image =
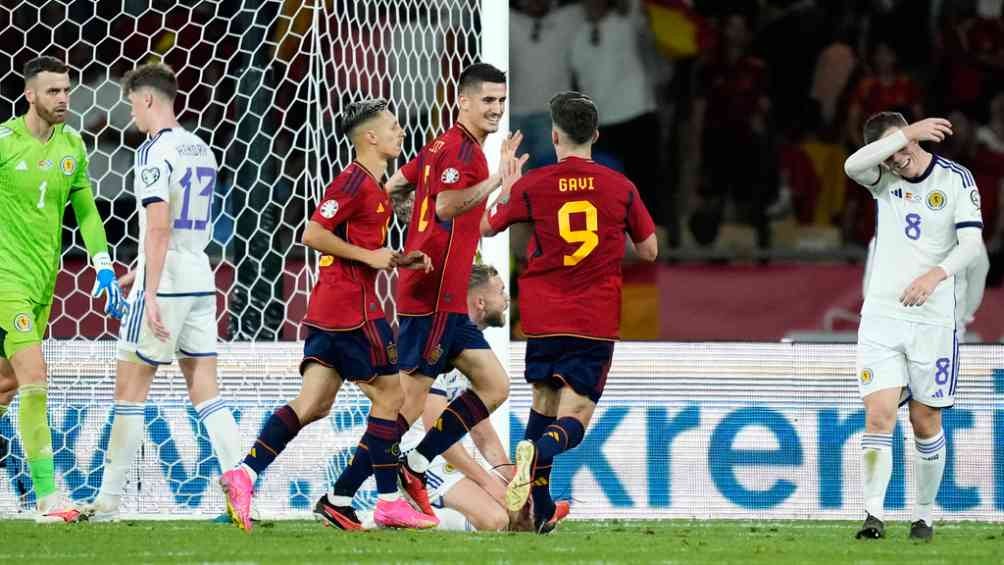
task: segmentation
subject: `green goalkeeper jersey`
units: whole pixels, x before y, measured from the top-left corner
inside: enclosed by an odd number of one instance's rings
[[[76,210],[78,200],[87,202],[95,212],[85,146],[79,133],[64,124],[56,125],[49,140],[44,143],[31,134],[22,115],[0,125],[0,301],[26,298],[40,304],[51,303],[60,262],[63,218],[65,207],[72,197]],[[105,243],[102,228],[99,242],[93,242],[104,250]]]

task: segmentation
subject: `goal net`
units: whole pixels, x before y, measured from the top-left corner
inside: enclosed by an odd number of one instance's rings
[[[304,328],[301,321],[316,274],[315,256],[298,242],[306,221],[328,182],[350,162],[350,145],[334,133],[334,119],[348,102],[375,95],[390,99],[407,135],[400,165],[453,120],[458,75],[464,66],[485,58],[482,22],[493,3],[480,0],[254,0],[47,2],[23,0],[0,6],[0,40],[6,47],[0,61],[0,116],[25,113],[21,67],[35,55],[53,55],[68,63],[73,86],[68,124],[81,132],[89,152],[90,172],[114,257],[123,270],[135,260],[139,235],[131,171],[135,151],[145,138],[132,127],[128,102],[121,97],[119,78],[138,64],[160,60],[174,67],[181,85],[176,107],[181,124],[212,145],[221,167],[215,193],[213,241],[209,249],[218,287],[221,386],[239,421],[245,445],[250,445],[269,413],[297,394]],[[98,490],[110,430],[114,380],[114,340],[118,324],[104,317],[86,294],[93,280],[80,235],[68,213],[62,262],[45,350],[50,376],[49,408],[58,478],[75,501],[90,500]],[[141,452],[129,475],[124,511],[146,516],[218,515],[224,502],[215,484],[219,469],[205,433],[188,402],[184,380],[174,365],[160,370],[145,410],[146,433]],[[306,428],[259,484],[258,511],[279,517],[307,510],[345,465],[365,424],[369,401],[353,386],[344,387],[329,418]],[[0,466],[0,516],[10,517],[34,507],[30,477],[18,436],[16,400],[0,427],[11,448]],[[394,317],[393,274],[380,277],[377,290],[390,317]],[[406,227],[394,219],[389,232],[390,245],[402,246]],[[376,497],[369,482],[359,496],[363,506]],[[501,46],[491,48],[504,68],[504,26]]]

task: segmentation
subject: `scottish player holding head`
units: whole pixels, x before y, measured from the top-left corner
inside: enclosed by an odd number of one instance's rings
[[[352,496],[370,473],[375,474],[378,496],[374,520],[383,527],[428,528],[436,525],[436,517],[415,511],[399,494],[397,483],[402,394],[397,368],[397,348],[376,291],[377,272],[398,266],[427,270],[432,268],[427,256],[417,252],[404,257],[385,246],[392,205],[378,180],[385,174],[388,161],[399,156],[405,132],[384,99],[368,99],[348,105],[338,127],[353,144],[356,159],[330,183],[303,234],[303,244],[321,253],[318,284],[312,289],[304,322],[308,330],[300,370],[303,380],[297,397],[271,414],[241,466],[226,472],[220,480],[226,492],[229,513],[237,526],[250,533],[252,526],[250,514],[254,483],[304,426],[327,416],[344,381],[354,382],[371,401],[366,430],[359,443],[356,457],[337,480],[332,493],[322,496],[315,506],[315,514],[329,525],[349,530],[362,528],[352,506]]]
[[[922,149],[920,141],[940,142],[953,133],[949,121],[933,117],[909,125],[900,113],[882,112],[869,118],[864,127],[865,145],[844,162],[847,175],[870,191],[878,206],[877,239],[858,332],[857,375],[866,414],[866,428],[862,441],[862,465],[866,519],[857,538],[879,538],[884,536],[884,501],[892,470],[892,444],[898,406],[908,401],[916,448],[913,459],[913,475],[916,487],[910,538],[929,540],[933,535],[933,503],[941,482],[946,460],[946,444],[941,422],[941,408],[953,406],[959,367],[957,324],[959,298],[955,275],[964,272],[982,251],[980,194],[967,168]]]
[[[41,522],[75,522],[80,515],[55,488],[52,442],[47,413],[47,374],[41,346],[50,313],[61,251],[63,214],[68,201],[73,208],[89,255],[98,274],[93,296],[106,295],[105,313],[120,318],[126,309],[108,252],[105,233],[92,193],[85,147],[80,135],[64,123],[68,110],[70,83],[67,66],[52,57],[38,57],[24,66],[25,94],[30,106],[27,114],[0,124],[0,253],[5,258],[0,264],[0,388],[5,393],[16,385],[20,396],[19,428],[34,487]]]
[[[481,220],[480,231],[487,238],[515,223],[530,223],[534,231],[528,249],[529,265],[520,278],[520,310],[527,339],[525,379],[534,386],[533,401],[523,441],[516,446],[516,474],[507,489],[508,510],[518,512],[532,495],[534,520],[538,531],[546,534],[569,513],[568,502],[554,503],[548,490],[553,457],[580,444],[604,388],[620,326],[622,266],[626,235],[630,237],[642,259],[654,262],[657,252],[655,226],[634,185],[622,175],[591,160],[592,146],[598,138],[598,109],[587,95],[571,91],[554,95],[550,103],[553,124],[552,137],[559,163],[521,175],[520,168],[527,156],[502,163],[503,191]]]

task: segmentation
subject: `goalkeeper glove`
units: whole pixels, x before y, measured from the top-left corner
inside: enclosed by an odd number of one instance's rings
[[[93,258],[93,265],[97,272],[96,280],[92,293],[92,298],[99,298],[104,294],[106,299],[105,314],[120,320],[128,311],[129,305],[123,296],[108,253],[103,252],[96,254]]]

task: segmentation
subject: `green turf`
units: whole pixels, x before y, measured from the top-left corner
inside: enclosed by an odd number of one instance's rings
[[[610,521],[566,522],[553,535],[383,531],[352,533],[323,528],[316,522],[260,522],[250,537],[229,525],[194,522],[125,522],[116,524],[42,525],[20,521],[0,521],[0,563],[206,563],[352,563],[356,562],[405,563],[756,563],[903,563],[930,565],[941,563],[1004,563],[1004,524],[969,523],[939,524],[934,542],[927,544],[907,540],[908,524],[890,523],[885,541],[857,541],[852,538],[858,524],[846,522],[659,521]]]

